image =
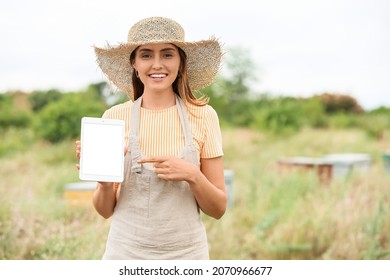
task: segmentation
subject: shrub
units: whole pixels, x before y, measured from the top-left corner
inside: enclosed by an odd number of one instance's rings
[[[255,117],[254,126],[256,127],[272,133],[288,133],[297,131],[301,128],[303,124],[303,120],[301,110],[301,105],[296,100],[288,98],[281,98],[274,101],[275,102],[271,102],[268,108],[263,107],[260,111],[258,111]]]
[[[46,106],[51,103],[57,101],[62,97],[62,93],[60,91],[53,89],[46,91],[35,91],[30,94],[29,99],[33,112],[37,112],[41,110]]]
[[[7,110],[3,110],[5,111],[0,111],[0,127],[3,128],[7,128],[12,126],[17,127],[26,127],[30,125],[32,119],[32,115],[28,112],[20,111],[14,112],[16,111]]]
[[[301,110],[300,114],[303,115],[304,122],[306,126],[317,128],[321,128],[326,127],[328,126],[327,117],[325,111],[325,109],[319,98],[313,97],[311,98],[303,99],[301,102]]]
[[[0,94],[0,128],[6,128],[14,126],[15,127],[26,127],[30,125],[32,117],[29,111],[21,110],[22,109],[17,110],[15,109],[14,98],[11,94],[8,93],[4,94]]]
[[[69,93],[64,95],[61,99],[48,105],[38,114],[34,129],[39,136],[53,143],[69,138],[72,139],[80,136],[81,120],[82,116],[100,117],[105,109],[105,104],[102,102],[88,99],[81,94],[73,94]]]

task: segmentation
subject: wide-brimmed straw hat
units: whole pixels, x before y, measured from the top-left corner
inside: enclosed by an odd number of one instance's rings
[[[163,17],[150,17],[142,20],[133,25],[129,31],[127,43],[122,43],[113,47],[109,45],[105,48],[94,47],[97,58],[97,62],[103,72],[116,87],[123,91],[133,100],[133,91],[131,75],[133,70],[130,60],[130,55],[139,45],[158,43],[171,43],[182,49],[187,54],[187,72],[190,88],[194,91],[204,88],[212,83],[220,67],[222,52],[220,43],[213,37],[207,40],[192,42],[186,42],[183,28],[178,23],[171,19]]]

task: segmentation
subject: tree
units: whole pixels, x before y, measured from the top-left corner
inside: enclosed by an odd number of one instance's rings
[[[229,48],[225,58],[225,67],[224,68],[214,84],[206,89],[202,90],[206,95],[210,96],[210,105],[214,107],[218,113],[222,122],[226,124],[242,126],[248,126],[254,118],[254,101],[250,95],[251,91],[250,86],[250,82],[256,80],[254,73],[255,67],[249,55],[249,51],[239,47]]]
[[[352,97],[348,95],[342,94],[338,94],[324,93],[319,96],[319,97],[325,108],[326,113],[363,113],[364,111],[360,105],[358,103],[355,98]]]
[[[62,97],[62,93],[59,91],[55,89],[51,89],[47,91],[35,91],[30,94],[29,99],[33,112],[37,112],[41,110],[47,105],[52,102],[54,102],[58,100]]]
[[[226,66],[223,70],[224,75],[221,79],[221,85],[224,89],[223,93],[229,102],[228,103],[236,102],[237,100],[241,100],[249,97],[250,89],[250,82],[256,80],[255,74],[255,66],[252,60],[249,55],[250,55],[249,51],[240,47],[234,47],[229,49],[226,58],[225,62]]]

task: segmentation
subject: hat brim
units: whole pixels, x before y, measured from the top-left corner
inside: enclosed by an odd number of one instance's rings
[[[152,42],[156,44],[161,43],[171,43],[182,49],[187,54],[187,72],[189,83],[191,90],[196,91],[210,85],[213,81],[220,68],[222,53],[221,45],[216,38],[210,38],[212,39],[195,42]],[[119,89],[126,93],[133,100],[133,91],[131,75],[132,71],[132,67],[130,63],[130,55],[138,46],[143,45],[142,42],[135,44],[126,43],[115,46],[109,45],[105,48],[94,47],[96,56],[97,63],[103,72],[112,83]],[[145,44],[151,44],[151,42],[145,42]]]

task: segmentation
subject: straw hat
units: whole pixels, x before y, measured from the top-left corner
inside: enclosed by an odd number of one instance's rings
[[[184,38],[184,30],[178,23],[168,18],[160,17],[150,17],[142,20],[133,25],[128,34],[128,42],[113,46],[108,45],[106,48],[95,47],[95,51],[98,65],[111,82],[118,88],[126,93],[132,100],[133,96],[133,92],[131,75],[133,70],[130,60],[130,54],[139,46],[144,44],[159,43],[171,43],[182,49],[187,54],[187,71],[190,88],[195,91],[203,88],[212,83],[220,67],[222,53],[220,43],[213,37],[208,40],[204,40],[195,42],[186,42]]]

